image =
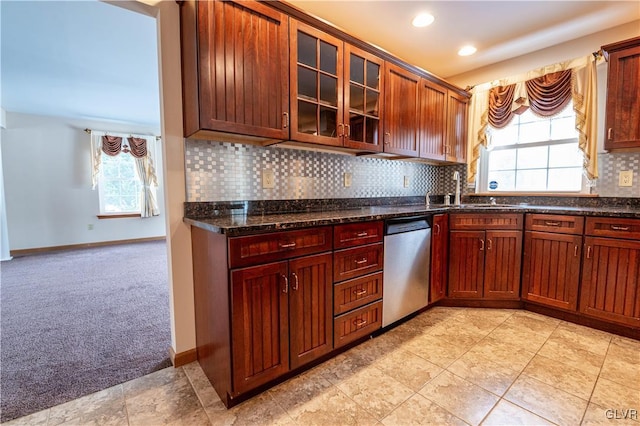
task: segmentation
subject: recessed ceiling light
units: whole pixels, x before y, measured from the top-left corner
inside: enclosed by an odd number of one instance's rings
[[[463,47],[458,51],[458,55],[463,56],[468,56],[474,54],[477,50],[474,46],[468,45]]]
[[[433,23],[435,18],[430,14],[426,13],[421,13],[414,18],[412,22],[412,25],[416,27],[425,27]]]

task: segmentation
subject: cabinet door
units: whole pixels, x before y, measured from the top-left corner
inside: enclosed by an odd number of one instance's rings
[[[585,237],[585,256],[583,264],[580,305],[580,311],[585,314],[635,327],[640,327],[640,241],[610,239],[609,238]]]
[[[448,89],[422,78],[420,90],[419,156],[426,159],[443,160],[445,156],[445,149],[447,145],[446,133],[447,129],[447,111]]]
[[[232,2],[228,1],[198,1],[184,3],[181,8],[182,33],[184,125],[185,136],[189,136],[200,130],[226,132],[284,140],[290,138],[285,116],[289,108],[289,80],[288,76],[289,52],[287,16],[257,1]]]
[[[577,307],[577,302],[582,244],[582,236],[528,231],[525,234],[523,263],[522,298],[554,307],[575,311]]]
[[[430,298],[430,303],[433,303],[445,297],[446,295],[447,279],[448,241],[449,237],[448,226],[448,214],[441,214],[433,216],[432,239],[431,255]]]
[[[418,136],[419,121],[418,108],[419,100],[418,96],[420,85],[420,77],[402,68],[387,62],[385,66],[385,103],[384,126],[384,152],[417,157],[418,153]]]
[[[288,294],[291,290],[287,276],[287,261],[236,270],[231,273],[232,287],[232,308],[233,384],[234,394],[239,394],[265,383],[281,375],[289,370]]]
[[[482,298],[483,292],[485,237],[485,231],[451,231],[450,235],[449,258],[449,297],[456,298]]]
[[[383,59],[345,43],[344,66],[345,85],[344,90],[344,146],[369,151],[377,152],[382,151],[382,125],[384,84],[383,71]]]
[[[640,37],[635,46],[611,53],[609,57],[608,87],[606,111],[606,129],[605,149],[634,148],[640,147]]]
[[[449,90],[448,95],[447,112],[448,110],[447,121],[447,135],[446,160],[454,162],[463,163],[466,161],[467,147],[467,127],[468,105],[468,98]]]
[[[485,238],[485,259],[484,292],[483,297],[489,299],[519,299],[522,244],[522,231],[487,231]]]
[[[332,255],[329,253],[299,258],[291,261],[289,265],[290,299],[290,337],[291,369],[296,368],[331,351],[333,346]]]
[[[336,38],[291,18],[290,27],[291,53],[290,58],[291,140],[337,146],[342,146],[342,134],[344,130],[343,115],[343,42]]]

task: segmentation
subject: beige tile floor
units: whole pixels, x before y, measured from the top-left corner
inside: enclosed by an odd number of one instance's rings
[[[168,368],[140,378],[8,423],[30,425],[291,425],[541,425],[640,425],[640,342],[521,310],[438,308],[424,313],[396,328],[338,356],[229,410],[225,409],[196,362],[178,369]],[[631,410],[635,410],[635,418],[621,418]]]

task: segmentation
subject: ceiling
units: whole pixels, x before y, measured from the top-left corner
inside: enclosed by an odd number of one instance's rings
[[[8,111],[158,126],[160,121],[156,26],[154,18],[95,0],[75,1],[5,1],[0,1],[1,25],[1,106]],[[356,37],[374,44],[407,61],[446,78],[636,20],[640,18],[640,1],[343,1],[289,0],[293,5],[334,24]],[[409,24],[416,13],[425,11],[435,15],[435,23],[425,28],[414,28]],[[473,43],[478,49],[476,55],[460,58],[456,52],[463,44]]]

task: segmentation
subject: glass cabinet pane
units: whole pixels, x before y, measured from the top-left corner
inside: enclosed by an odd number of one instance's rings
[[[356,111],[360,112],[364,112],[364,88],[350,83],[350,97],[349,101],[350,105],[350,109]]]
[[[324,136],[333,137],[337,136],[337,110],[332,108],[321,106],[320,109],[320,135]]]
[[[366,137],[364,141],[368,143],[374,144],[378,144],[378,130],[379,120],[374,118],[366,117]]]
[[[365,124],[364,117],[361,115],[351,113],[349,121],[350,130],[350,134],[349,139],[353,141],[364,142],[364,126]]]
[[[313,100],[317,100],[317,72],[313,71],[301,66],[298,66],[298,96]]]
[[[323,74],[320,74],[320,100],[327,103],[331,105],[337,106],[337,79]]]
[[[305,64],[315,68],[317,67],[317,39],[306,34],[302,32],[298,31],[298,63]]]
[[[350,58],[350,81],[352,81],[364,85],[364,63],[365,63],[364,59],[351,53]]]
[[[380,66],[377,64],[367,61],[366,66],[366,86],[373,89],[379,90]]]
[[[298,131],[301,133],[316,135],[318,126],[317,119],[317,105],[302,101],[298,101]]]
[[[366,113],[371,115],[378,116],[379,114],[379,93],[368,89],[366,91]]]
[[[321,40],[320,43],[320,69],[325,72],[335,75],[337,74],[337,47],[333,45],[327,43]]]

